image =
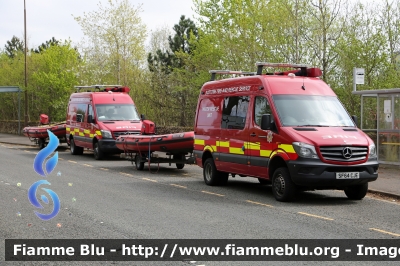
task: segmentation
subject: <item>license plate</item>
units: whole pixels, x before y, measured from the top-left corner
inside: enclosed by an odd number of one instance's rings
[[[342,172],[340,173],[336,173],[336,179],[359,179],[359,172]]]

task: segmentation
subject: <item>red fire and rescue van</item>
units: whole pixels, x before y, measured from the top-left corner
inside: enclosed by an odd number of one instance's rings
[[[279,201],[291,201],[297,190],[332,189],[343,190],[349,199],[360,200],[367,194],[368,182],[376,180],[378,176],[378,164],[375,146],[372,140],[356,126],[356,116],[351,118],[331,88],[318,77],[322,74],[320,69],[298,64],[285,64],[257,63],[257,73],[231,72],[241,77],[215,80],[216,74],[230,74],[230,71],[209,71],[212,75],[211,81],[204,84],[201,90],[196,111],[194,153],[196,164],[203,168],[203,174],[206,185],[222,185],[227,183],[229,174],[234,175],[257,177],[261,183],[272,183],[273,196]],[[282,72],[263,73],[263,68],[293,69]]]
[[[68,104],[66,126],[66,135],[67,141],[70,146],[71,154],[76,155],[82,154],[85,148],[93,150],[95,159],[99,160],[108,154],[122,153],[115,145],[115,139],[119,136],[125,134],[155,134],[155,127],[154,123],[139,116],[135,105],[132,99],[129,95],[129,88],[116,85],[94,85],[92,86],[76,86],[77,92],[71,95]]]

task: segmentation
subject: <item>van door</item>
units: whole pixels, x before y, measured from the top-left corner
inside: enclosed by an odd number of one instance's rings
[[[272,114],[271,108],[268,100],[265,96],[261,95],[255,95],[253,102],[252,118],[249,122],[250,126],[248,137],[248,147],[250,160],[250,164],[251,172],[256,173],[258,177],[268,177],[268,173],[267,169],[270,156],[272,152],[276,147],[273,141],[277,134],[270,130],[267,131],[261,130],[261,118],[263,114]]]
[[[248,139],[248,128],[246,125],[248,114],[250,100],[250,96],[229,96],[224,98],[222,113],[221,128],[221,138],[218,144],[219,158],[219,168],[218,170],[226,172],[239,174],[248,175],[248,152],[246,146]]]

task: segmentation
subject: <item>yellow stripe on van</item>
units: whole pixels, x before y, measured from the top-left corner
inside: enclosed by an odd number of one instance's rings
[[[95,133],[99,136],[101,136],[101,131],[97,130]]]
[[[290,144],[281,144],[277,146],[279,147],[277,148],[279,148],[285,151],[286,152],[291,153],[295,153],[295,151],[292,145]]]
[[[197,145],[203,145],[204,147],[205,143],[205,140],[201,139],[194,139],[194,144]]]
[[[229,149],[229,153],[236,154],[244,154],[244,152],[242,148],[238,148],[230,147]]]
[[[256,150],[260,150],[261,148],[260,143],[245,142],[244,145],[247,148],[245,149]]]
[[[271,155],[272,150],[260,150],[260,156],[265,157],[270,157]]]
[[[224,147],[228,147],[228,149],[230,145],[229,141],[217,141],[217,146]]]

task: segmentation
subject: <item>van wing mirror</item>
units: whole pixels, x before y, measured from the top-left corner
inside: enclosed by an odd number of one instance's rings
[[[264,130],[270,130],[272,126],[271,115],[272,114],[264,114],[263,116],[262,114],[261,123],[261,129]]]
[[[95,123],[93,116],[94,115],[88,115],[88,123]]]
[[[357,127],[358,123],[358,119],[356,115],[352,115],[351,117],[353,121],[356,125]]]
[[[141,114],[141,119],[142,121],[146,119],[144,114]]]

